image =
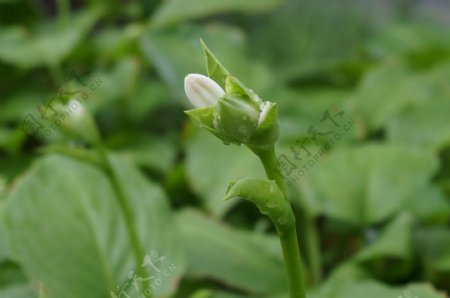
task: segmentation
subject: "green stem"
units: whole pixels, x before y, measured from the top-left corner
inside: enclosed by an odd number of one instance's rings
[[[291,298],[306,298],[306,293],[304,283],[304,277],[301,258],[300,253],[297,236],[296,228],[294,224],[290,230],[286,231],[282,234],[279,234],[287,273],[288,278],[289,290]]]
[[[305,211],[303,224],[307,243],[306,247],[307,255],[311,269],[311,273],[313,284],[315,285],[319,284],[322,278],[321,259],[319,240],[318,232],[315,226],[314,219]],[[289,198],[285,181],[283,176],[282,176],[277,163],[277,158],[275,152],[274,147],[267,148],[266,150],[253,147],[249,147],[260,159],[263,164],[267,177],[272,180],[275,180],[278,186],[287,198]]]
[[[287,273],[290,296],[292,298],[306,298],[306,292],[305,290],[303,268],[297,235],[296,224],[294,220],[291,228],[281,233],[279,232],[280,241],[282,248]],[[249,147],[260,159],[264,167],[267,176],[270,180],[274,180],[286,198],[288,198],[287,187],[284,178],[280,172],[278,166],[274,147],[272,146],[267,149],[262,149],[254,147]]]
[[[270,180],[274,180],[277,184],[281,191],[282,191],[286,198],[289,198],[286,185],[284,178],[279,170],[276,157],[275,150],[273,146],[266,149],[262,149],[255,147],[249,147],[260,159],[264,167],[267,176]]]
[[[136,274],[142,277],[150,275],[145,268],[140,266],[144,259],[145,255],[141,244],[139,238],[137,231],[134,225],[133,213],[129,204],[128,203],[127,197],[123,188],[121,185],[120,180],[109,158],[106,150],[101,143],[95,145],[102,159],[103,159],[107,174],[109,176],[118,199],[119,204],[123,213],[128,234],[136,264]],[[150,281],[146,281],[144,286],[143,293],[148,297],[152,298],[151,291],[151,285]],[[149,292],[145,294],[145,292],[148,288]]]

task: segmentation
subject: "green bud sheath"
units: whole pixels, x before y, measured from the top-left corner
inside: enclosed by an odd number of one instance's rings
[[[247,178],[236,182],[230,183],[225,200],[233,198],[242,198],[253,202],[259,209],[261,213],[267,215],[275,225],[279,233],[283,234],[288,229],[292,227],[295,223],[295,219],[289,201],[284,196],[284,195],[278,187],[275,181]]]
[[[238,143],[247,143],[253,135],[259,120],[259,109],[255,108],[252,104],[241,98],[226,95],[224,98],[219,99],[216,108],[215,128],[220,132],[228,136],[233,139]]]
[[[272,146],[277,140],[279,136],[278,108],[276,103],[268,102],[264,102],[261,106],[261,110],[259,119],[258,124],[250,141],[251,144],[255,146],[264,147]]]
[[[259,107],[259,105],[263,102],[255,92],[248,88],[236,78],[233,76],[229,75],[226,79],[225,84],[225,89],[226,93],[233,96],[240,97],[255,105],[255,107]]]
[[[200,40],[201,45],[203,49],[206,60],[207,69],[208,77],[209,77],[219,84],[222,88],[225,88],[225,83],[226,79],[230,74],[209,49],[203,41],[204,40]]]
[[[214,106],[210,106],[208,107],[198,108],[190,110],[185,111],[185,112],[196,125],[200,127],[208,127],[213,128],[214,116]]]
[[[207,107],[194,109],[185,111],[186,114],[188,115],[195,125],[205,129],[226,143],[235,143],[236,141],[224,134],[219,131],[214,127],[215,107],[211,106],[212,107]]]

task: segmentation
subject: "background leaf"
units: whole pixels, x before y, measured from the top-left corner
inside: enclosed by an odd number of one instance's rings
[[[187,145],[187,173],[189,181],[194,191],[202,197],[205,205],[214,215],[221,216],[237,202],[232,200],[226,201],[221,200],[225,197],[227,189],[228,183],[233,180],[238,180],[247,177],[260,178],[264,178],[264,171],[257,158],[247,148],[234,146],[224,146],[222,142],[202,131],[194,135]]]
[[[200,0],[171,0],[165,2],[164,5],[160,6],[152,20],[153,26],[162,26],[180,22],[195,18],[199,18],[216,14],[230,12],[247,12],[256,13],[272,9],[282,2],[279,0],[251,0],[245,1],[231,0],[226,2],[217,0],[206,1]]]
[[[281,261],[280,248],[276,237],[259,235],[261,234],[233,230],[192,210],[186,210],[177,215],[177,220],[183,233],[183,242],[187,249],[189,262],[188,269],[188,275],[213,279],[224,283],[231,287],[260,295],[273,295],[284,291],[286,283],[284,269]],[[276,246],[276,253],[271,249]]]
[[[297,185],[304,196],[304,202],[313,213],[320,214],[325,214],[331,217],[360,225],[366,225],[379,222],[393,215],[406,205],[408,198],[425,187],[436,170],[437,162],[433,156],[425,151],[406,147],[392,146],[367,145],[362,147],[343,150],[338,150],[307,172]]]
[[[56,156],[49,156],[36,163],[8,199],[6,217],[9,239],[15,256],[26,268],[28,274],[35,280],[43,282],[48,290],[48,297],[105,297],[118,286],[125,282],[129,271],[141,264],[134,264],[123,216],[114,191],[106,176],[94,167],[65,158]],[[121,180],[127,177],[127,182],[123,183],[130,204],[134,222],[145,251],[156,250],[176,264],[180,271],[170,277],[158,291],[166,293],[172,289],[175,281],[182,271],[182,262],[180,256],[180,247],[175,244],[176,238],[173,225],[170,220],[170,211],[163,195],[159,188],[144,180],[136,171],[119,160],[115,160],[114,166]],[[64,270],[68,267],[73,268],[69,271]]]

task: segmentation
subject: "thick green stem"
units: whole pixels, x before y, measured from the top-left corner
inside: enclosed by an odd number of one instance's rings
[[[294,220],[291,228],[279,233],[280,241],[282,248],[287,273],[290,296],[292,298],[306,298],[303,269],[297,235],[296,224]],[[275,181],[286,198],[288,198],[287,188],[282,174],[280,173],[274,148],[273,146],[267,149],[262,149],[253,147],[249,147],[260,159],[263,165],[268,178]]]
[[[136,265],[136,274],[141,277],[147,277],[149,274],[145,268],[139,265],[144,261],[145,256],[144,251],[142,246],[136,229],[134,224],[133,213],[129,204],[124,190],[120,182],[120,180],[110,160],[106,151],[101,144],[97,144],[96,147],[103,160],[107,173],[112,183],[114,189],[117,195],[118,201],[124,216],[126,226]],[[143,294],[145,293],[146,297],[152,297],[151,290],[151,286],[150,281],[146,281],[144,285]],[[144,291],[149,290],[146,292]]]

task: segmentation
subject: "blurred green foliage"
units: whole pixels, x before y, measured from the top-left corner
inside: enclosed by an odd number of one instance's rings
[[[280,155],[290,165],[286,174],[298,220],[302,247],[312,245],[302,223],[306,217],[312,220],[321,247],[318,260],[305,252],[307,282],[310,298],[394,297],[443,298],[450,289],[450,119],[450,7],[446,1],[388,1],[238,0],[44,1],[0,0],[0,298],[47,298],[112,297],[111,293],[125,287],[128,297],[139,297],[130,280],[137,268],[146,267],[153,276],[154,297],[199,298],[286,297],[286,283],[280,248],[272,225],[249,202],[222,201],[229,181],[247,177],[262,178],[264,173],[255,156],[238,146],[226,146],[192,126],[182,111],[190,108],[183,91],[183,76],[205,69],[199,38],[203,39],[229,70],[264,98],[278,103],[281,125]],[[311,141],[311,127],[321,132],[335,130],[337,125],[324,121],[327,112],[342,112],[339,138],[334,134],[319,137],[317,143]],[[320,281],[311,270],[316,261],[324,273]],[[136,246],[149,258],[136,259]],[[343,123],[354,123],[345,131]],[[99,132],[101,144],[95,138]]]

